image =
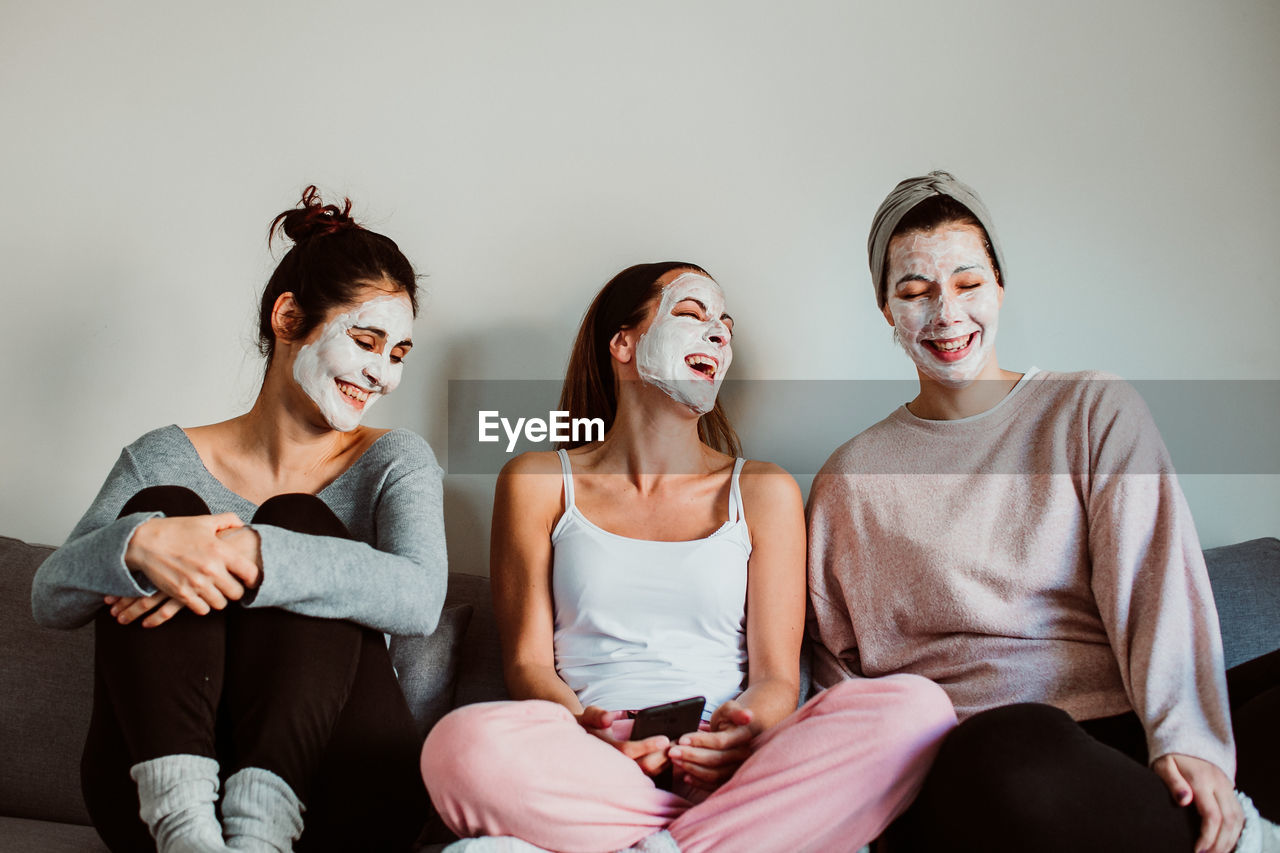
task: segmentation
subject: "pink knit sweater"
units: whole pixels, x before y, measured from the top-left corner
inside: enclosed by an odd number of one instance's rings
[[[1145,405],[1131,385],[1103,373],[1034,374],[993,410],[959,421],[922,421],[902,407],[837,450],[814,480],[809,503],[810,634],[816,641],[814,679],[823,686],[851,677],[907,672],[928,676],[948,692],[961,719],[985,709],[1021,702],[1047,702],[1082,720],[1135,711],[1145,726],[1151,760],[1172,752],[1200,756],[1233,775],[1235,763],[1216,610],[1194,526],[1165,448]]]

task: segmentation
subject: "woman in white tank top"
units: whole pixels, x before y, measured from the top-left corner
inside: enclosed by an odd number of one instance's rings
[[[617,850],[645,839],[646,849],[733,850],[856,849],[877,834],[910,800],[943,733],[955,722],[950,704],[937,686],[913,676],[841,685],[796,710],[805,601],[805,534],[801,495],[795,481],[775,464],[739,459],[738,440],[716,397],[732,358],[732,323],[719,285],[699,266],[674,262],[634,266],[617,275],[591,303],[573,348],[560,406],[575,418],[603,418],[605,439],[551,453],[526,453],[506,465],[498,481],[492,530],[491,580],[509,693],[516,701],[463,707],[439,722],[424,746],[422,773],[444,822],[461,836],[510,835],[555,850]],[[696,695],[708,697],[702,728],[671,743],[664,735],[631,741],[629,711]],[[655,786],[653,778],[669,767],[675,772],[671,791]]]

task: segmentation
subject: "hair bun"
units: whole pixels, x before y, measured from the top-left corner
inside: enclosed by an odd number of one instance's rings
[[[361,227],[349,216],[352,204],[349,198],[345,198],[342,208],[332,204],[324,204],[315,185],[309,185],[303,192],[298,207],[281,213],[273,220],[269,232],[269,241],[277,229],[296,244],[345,229]]]

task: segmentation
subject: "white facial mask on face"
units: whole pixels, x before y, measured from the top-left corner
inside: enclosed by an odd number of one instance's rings
[[[889,249],[888,306],[894,321],[895,337],[923,374],[947,385],[963,387],[980,376],[994,351],[998,322],[1000,289],[985,248],[982,235],[972,226],[927,232],[915,232],[894,239]],[[897,284],[905,275],[919,276],[930,281],[924,294],[908,300],[898,295]],[[958,272],[967,273],[962,282],[981,285],[965,289],[948,284]]]
[[[413,316],[408,296],[400,295],[372,298],[337,316],[324,326],[317,338],[300,349],[294,363],[294,378],[315,403],[330,426],[335,430],[347,432],[357,428],[364,413],[381,396],[391,392],[399,383],[404,365],[392,361],[392,352],[397,343],[411,339]],[[349,333],[354,329],[379,330],[386,334],[381,353],[364,349]]]
[[[721,318],[725,312],[723,292],[717,283],[704,275],[690,272],[679,276],[665,286],[653,321],[639,340],[636,351],[637,369],[642,380],[661,389],[673,399],[700,414],[708,413],[714,406],[718,391],[732,359],[729,328]],[[703,319],[699,319],[693,306],[674,315],[672,310],[682,302],[692,299],[704,305]]]

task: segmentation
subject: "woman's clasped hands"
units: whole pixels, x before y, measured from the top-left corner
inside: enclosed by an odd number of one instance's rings
[[[123,625],[145,616],[141,626],[151,628],[164,623],[184,607],[199,615],[205,615],[243,597],[245,590],[255,588],[261,579],[259,536],[234,513],[151,519],[139,526],[130,539],[124,560],[130,570],[145,575],[157,589],[156,593],[141,597],[104,596],[113,617]]]

